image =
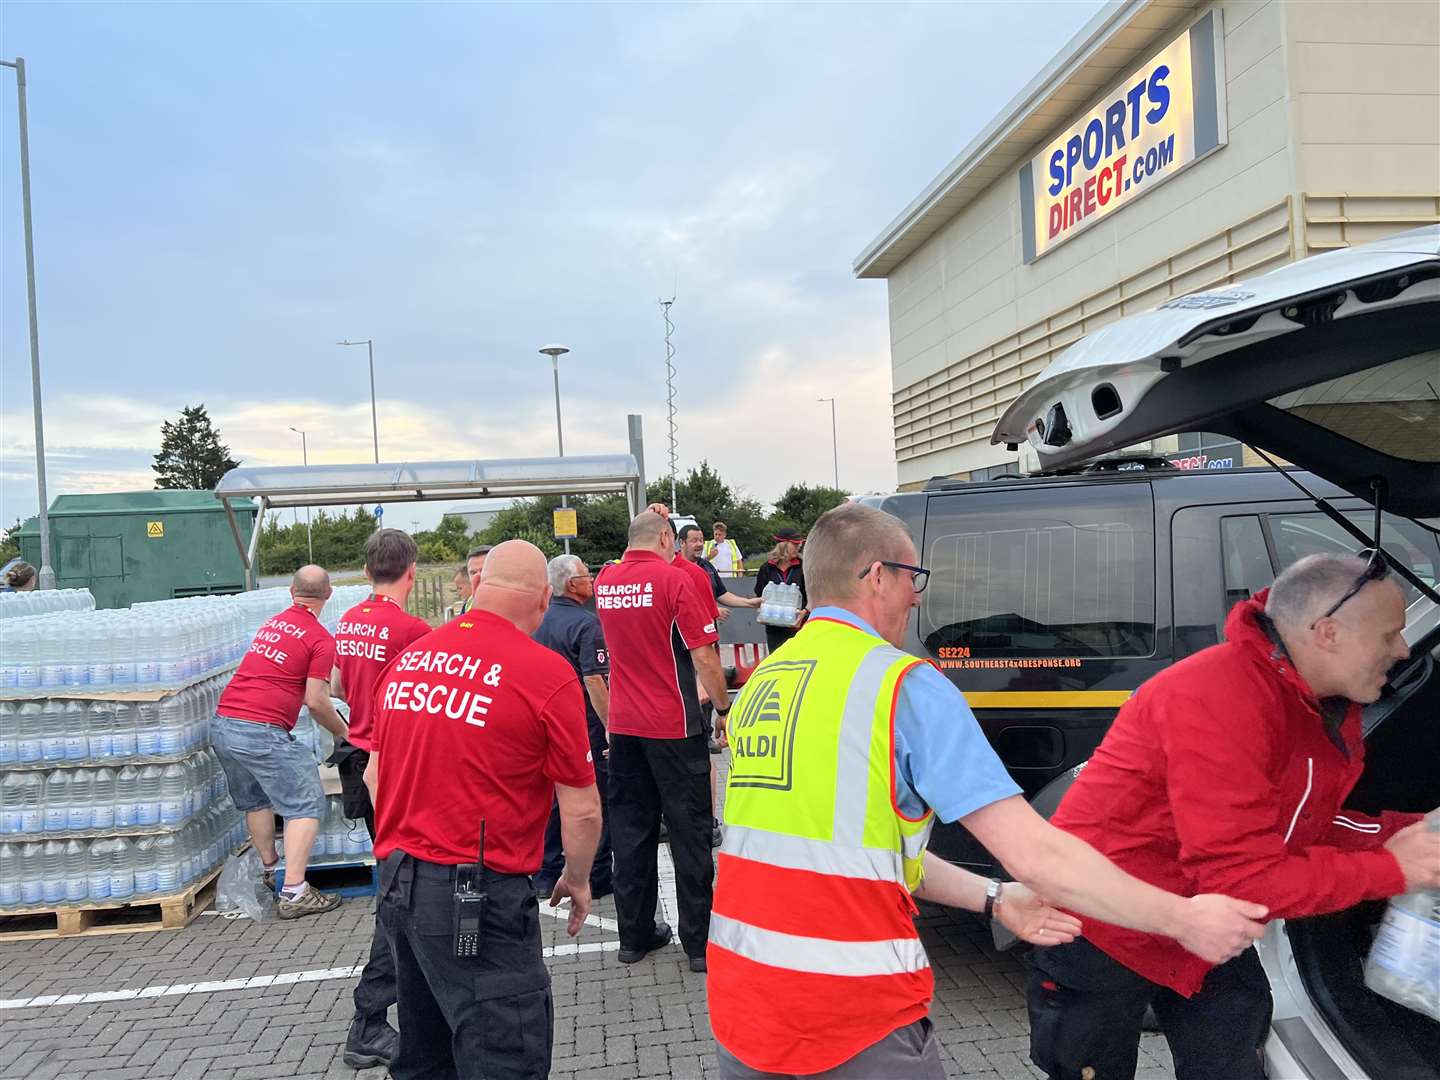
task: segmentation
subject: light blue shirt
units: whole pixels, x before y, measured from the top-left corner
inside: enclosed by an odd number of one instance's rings
[[[999,800],[1021,793],[991,748],[962,694],[930,663],[922,663],[907,671],[901,683],[894,723],[897,805],[909,817],[919,817],[927,809],[933,809],[940,821],[952,822]],[[844,622],[878,638],[876,630],[854,613],[837,606],[823,606],[811,611],[810,619],[825,618]]]

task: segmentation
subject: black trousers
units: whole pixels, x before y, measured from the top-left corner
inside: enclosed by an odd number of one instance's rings
[[[1263,1045],[1270,1026],[1272,1002],[1267,978],[1254,948],[1211,970],[1197,995],[1189,998],[1144,979],[1082,938],[1068,944],[1035,951],[1027,987],[1027,1002],[1031,1023],[1031,1060],[1055,1080],[1129,1080],[1136,1072],[1139,1037],[1146,1006],[1152,1006],[1173,1055],[1176,1080],[1264,1080]]]
[[[613,874],[608,803],[608,762],[604,754],[607,745],[602,734],[598,747],[592,735],[591,747],[597,785],[602,811],[602,831],[589,878],[593,894],[609,893],[612,888]],[[557,803],[553,805],[545,837],[544,857],[540,873],[536,876],[537,886],[546,885],[552,888],[563,872],[564,856],[559,808]]]
[[[553,1010],[548,972],[544,966],[537,902],[529,876],[485,872],[483,887],[488,896],[478,957],[458,958],[453,955],[454,868],[425,862],[396,850],[382,865],[379,919],[395,958],[399,992],[399,1054],[389,1073],[396,1080],[544,1080],[550,1072],[553,1043]]]
[[[709,781],[710,759],[704,734],[678,739],[657,739],[615,734],[611,738],[609,766],[609,796],[610,832],[614,855],[614,890],[621,948],[643,949],[653,937],[658,896],[658,843],[662,811],[668,826],[670,847],[676,875],[680,941],[688,957],[705,956],[713,894],[712,821]]]
[[[374,1022],[385,1019],[390,1007],[397,1002],[396,976],[394,963],[384,934],[379,926],[377,909],[377,922],[373,933],[369,956],[354,992],[356,1015]],[[349,752],[341,751],[337,766],[341,781],[343,810],[348,818],[363,818],[373,844],[375,836],[374,809],[362,777],[370,757],[367,752],[351,746]]]

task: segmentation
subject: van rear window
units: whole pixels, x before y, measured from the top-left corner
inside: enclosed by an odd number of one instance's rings
[[[1139,657],[1153,654],[1155,642],[1155,590],[1153,504],[1148,484],[1087,484],[1074,487],[1052,487],[934,497],[928,503],[923,562],[933,572],[919,613],[918,632],[928,651],[938,658],[1058,657],[1062,658]]]

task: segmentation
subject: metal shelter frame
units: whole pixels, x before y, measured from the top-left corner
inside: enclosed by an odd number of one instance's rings
[[[625,494],[633,517],[644,507],[644,483],[642,467],[633,453],[568,457],[301,466],[239,467],[224,474],[214,493],[222,503],[245,568],[248,589],[256,588],[258,545],[268,510],[335,505],[507,498],[514,499],[553,495]],[[251,535],[244,539],[230,500],[255,499],[256,511]]]

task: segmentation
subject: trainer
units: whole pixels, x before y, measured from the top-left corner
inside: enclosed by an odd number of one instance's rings
[[[1376,818],[1343,807],[1365,764],[1360,705],[1378,700],[1394,663],[1407,657],[1404,598],[1382,559],[1312,554],[1285,569],[1270,588],[1230,609],[1224,641],[1157,674],[1124,706],[1053,818],[1055,824],[1108,854],[1122,869],[1184,896],[1203,891],[1237,893],[1267,906],[1273,919],[1320,915],[1408,891],[1440,887],[1440,833],[1425,831],[1418,814],[1386,813]],[[1102,1078],[1134,1076],[1142,1014],[1152,1004],[1180,1075],[1260,1080],[1272,1009],[1268,979],[1253,948],[1219,966],[1172,941],[1093,920],[1086,926],[1086,940],[1037,953],[1027,993],[1032,1022],[1031,1059],[1052,1077],[1076,1078],[1087,1064]]]
[[[991,749],[959,691],[935,668],[900,649],[928,576],[900,519],[853,502],[823,514],[810,534],[805,573],[817,608],[793,640],[758,666],[735,704],[722,848],[711,931],[708,995],[722,1078],[733,1080],[778,1076],[909,1077],[940,1080],[944,1073],[928,1011],[934,979],[914,921],[913,897],[994,915],[1029,942],[1066,941],[1081,929],[1077,920],[1038,901],[1040,895],[1082,912],[1177,937],[1191,950],[1220,960],[1234,955],[1260,933],[1264,908],[1213,895],[1184,900],[1125,875],[1076,838],[1050,826],[1029,806]],[[963,823],[1023,884],[987,882],[925,851],[935,818]]]
[[[341,903],[339,895],[321,893],[306,884],[305,869],[328,804],[312,755],[291,736],[303,704],[320,725],[342,740],[349,732],[330,700],[330,680],[335,658],[334,640],[317,618],[332,592],[329,576],[322,567],[307,565],[295,572],[290,589],[292,605],[263,624],[219,699],[210,727],[211,744],[226,776],[229,793],[237,809],[245,813],[250,840],[261,859],[267,882],[272,881],[276,863],[274,815],[284,818],[285,873],[277,907],[279,918],[292,919],[333,910]]]
[[[585,692],[586,722],[603,819],[606,815],[608,776],[607,760],[608,734],[606,729],[609,699],[608,683],[609,661],[604,637],[597,615],[585,606],[594,597],[593,579],[584,562],[574,555],[561,555],[549,561],[548,572],[552,596],[546,615],[535,635],[535,640],[565,658],[582,682]],[[537,895],[549,896],[564,866],[564,853],[558,804],[552,811],[546,833],[544,863],[535,883]],[[612,893],[613,871],[607,819],[603,825],[590,876],[592,900]]]
[[[532,880],[541,863],[544,833],[553,800],[558,799],[567,861],[550,903],[571,898],[568,933],[577,935],[590,909],[589,870],[602,826],[579,681],[566,661],[530,638],[545,615],[550,593],[543,554],[528,542],[513,539],[490,551],[470,611],[420,639],[390,665],[378,685],[367,777],[376,810],[381,881],[378,915],[396,964],[399,1005],[399,1052],[390,1074],[398,1080],[427,1077],[544,1079],[549,1073],[553,1046],[552,1001]],[[486,901],[457,906],[458,890],[471,879]],[[457,921],[463,916],[479,937],[456,937]],[[483,831],[483,867],[472,873],[463,868],[480,860]]]
[[[627,549],[620,563],[604,566],[595,584],[597,610],[611,655],[609,828],[614,849],[615,893],[622,963],[634,963],[671,940],[671,927],[656,920],[659,833],[662,811],[667,824],[676,877],[680,939],[692,971],[704,971],[713,885],[708,747],[697,689],[697,677],[713,703],[729,702],[715,646],[717,635],[707,599],[679,567],[673,566],[675,537],[663,505],[648,509],[631,521]],[[726,708],[716,707],[717,734],[722,737]]]
[[[429,624],[405,611],[405,604],[414,587],[418,549],[413,539],[400,529],[380,528],[370,537],[365,546],[365,575],[372,585],[372,595],[342,615],[335,636],[336,662],[331,692],[349,703],[349,742],[340,742],[330,760],[338,766],[345,817],[364,820],[373,844],[376,834],[374,810],[363,776],[370,755],[375,688],[383,669],[412,643],[430,632]],[[354,992],[355,1013],[343,1052],[344,1063],[356,1069],[389,1064],[398,1050],[398,1037],[387,1021],[387,1010],[397,1002],[394,963],[377,920],[370,955]]]

